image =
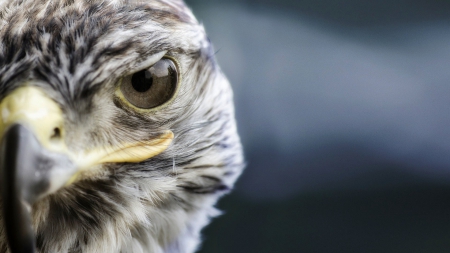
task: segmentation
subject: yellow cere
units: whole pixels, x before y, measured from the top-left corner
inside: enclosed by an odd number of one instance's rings
[[[4,131],[10,126],[17,123],[22,124],[27,127],[33,132],[43,147],[51,151],[66,154],[77,166],[77,171],[65,185],[74,182],[82,172],[87,171],[97,165],[104,163],[116,163],[129,162],[134,163],[143,161],[155,156],[167,149],[171,143],[174,137],[173,133],[169,130],[166,131],[157,138],[147,141],[141,141],[133,143],[123,143],[116,146],[109,146],[97,147],[93,149],[75,153],[68,150],[64,140],[65,135],[63,114],[58,104],[37,87],[29,86],[25,86],[15,90],[0,102],[0,137],[3,136]],[[55,131],[59,133],[55,137]]]

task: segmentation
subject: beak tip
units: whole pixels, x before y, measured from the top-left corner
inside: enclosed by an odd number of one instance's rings
[[[1,192],[3,203],[3,217],[7,234],[10,250],[15,253],[28,252],[35,252],[35,245],[34,232],[32,231],[30,215],[22,191],[21,172],[19,167],[21,156],[19,151],[23,145],[23,141],[29,137],[26,128],[20,125],[14,125],[5,131],[0,148],[0,170]],[[26,200],[30,200],[29,195]]]
[[[65,179],[62,175],[73,173],[75,167],[69,158],[63,154],[52,152],[43,148],[33,133],[24,126],[20,124],[14,124],[4,131],[0,146],[0,178],[1,192],[3,204],[3,218],[5,222],[6,233],[12,253],[30,253],[35,252],[35,236],[31,224],[30,206],[40,198],[50,193],[60,183]]]

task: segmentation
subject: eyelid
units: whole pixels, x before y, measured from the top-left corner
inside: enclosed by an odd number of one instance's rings
[[[124,77],[120,78],[118,84],[114,93],[114,99],[123,106],[135,112],[142,114],[146,114],[154,112],[162,109],[168,106],[173,103],[177,96],[181,88],[183,81],[183,77],[182,73],[183,73],[181,66],[179,62],[175,57],[168,55],[164,55],[161,59],[165,58],[172,60],[175,65],[177,69],[178,75],[178,86],[175,92],[170,100],[163,104],[159,106],[153,108],[147,109],[143,109],[133,105],[125,98],[121,90],[120,86],[122,85],[123,79],[133,74],[138,71],[133,72]],[[148,68],[149,66],[145,67]],[[153,63],[154,64],[157,62]]]
[[[137,62],[133,65],[130,68],[126,73],[124,73],[125,76],[130,75],[137,72],[147,68],[153,65],[164,57],[167,52],[168,51],[163,51],[156,53],[148,57],[143,61],[139,62]]]

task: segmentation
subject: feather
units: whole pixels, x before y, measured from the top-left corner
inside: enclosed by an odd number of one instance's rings
[[[201,241],[200,231],[218,212],[214,207],[218,199],[230,190],[243,169],[242,147],[237,133],[230,85],[214,59],[214,51],[202,27],[182,1],[173,0],[145,1],[119,0],[104,1],[70,0],[57,1],[45,0],[0,0],[0,98],[4,98],[9,92],[26,83],[32,82],[59,104],[64,113],[67,146],[73,151],[88,150],[98,146],[126,141],[144,141],[170,129],[176,135],[171,146],[158,156],[139,163],[105,163],[81,180],[42,199],[33,205],[32,217],[38,252],[108,252],[189,253],[197,250]],[[141,113],[115,101],[114,93],[121,78],[142,69],[152,56],[160,52],[177,60],[182,78],[177,96],[167,105],[156,111]],[[0,253],[8,252],[4,228],[0,221]]]

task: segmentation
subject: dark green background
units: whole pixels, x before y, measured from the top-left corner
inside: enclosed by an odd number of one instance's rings
[[[221,201],[219,207],[226,211],[225,215],[215,220],[204,232],[205,243],[201,252],[227,253],[232,252],[264,252],[357,252],[378,253],[383,252],[402,253],[425,252],[449,252],[450,246],[450,225],[449,209],[450,186],[440,187],[433,185],[413,185],[409,187],[379,191],[359,192],[360,193],[340,191],[304,194],[284,200],[268,202],[254,202],[241,198],[236,194],[230,196]]]
[[[450,252],[450,112],[450,70],[450,1],[400,0],[309,0],[297,1],[283,0],[211,1],[189,0],[188,4],[205,27],[217,51],[216,56],[234,88],[238,123],[248,164],[234,191],[219,202],[218,206],[225,214],[214,220],[203,232],[204,242],[201,253],[328,252],[406,252]]]

